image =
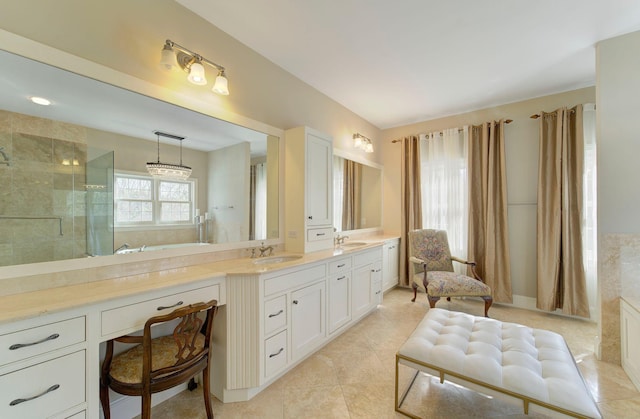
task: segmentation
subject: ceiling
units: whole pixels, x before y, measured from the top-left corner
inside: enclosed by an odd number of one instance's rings
[[[175,0],[252,49],[378,127],[383,129],[595,85],[595,45],[599,41],[640,29],[640,0],[538,0],[533,2],[520,0],[334,0],[241,0]]]

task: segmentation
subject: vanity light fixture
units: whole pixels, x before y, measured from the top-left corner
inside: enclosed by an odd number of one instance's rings
[[[354,143],[354,147],[359,148],[363,150],[368,153],[372,153],[374,151],[371,139],[368,138],[359,133],[354,133],[353,136]]]
[[[212,91],[221,95],[229,95],[228,84],[224,67],[211,61],[192,51],[170,40],[166,40],[162,50],[160,64],[163,69],[168,70],[172,70],[179,67],[188,73],[188,81],[197,85],[207,85],[204,64],[214,67],[217,71],[217,75],[215,81]]]
[[[192,168],[182,164],[182,141],[186,137],[182,137],[175,135],[166,133],[159,131],[153,131],[157,136],[157,162],[148,162],[146,165],[149,174],[155,177],[167,179],[184,180],[188,179],[192,172]],[[180,163],[178,164],[164,163],[160,161],[160,136],[173,139],[180,141]]]

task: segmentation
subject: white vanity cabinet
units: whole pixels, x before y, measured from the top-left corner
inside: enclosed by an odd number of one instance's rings
[[[326,335],[325,318],[325,293],[326,281],[320,281],[291,293],[291,357],[293,362],[305,356],[318,347],[324,340]]]
[[[306,127],[299,127],[285,131],[285,171],[287,175],[285,179],[285,245],[288,251],[305,253],[319,250],[330,249],[333,245],[333,230],[332,226],[333,210],[332,204],[333,198],[332,192],[333,148],[331,137],[316,130]]]
[[[87,408],[86,390],[87,367],[86,344],[86,318],[83,313],[71,312],[72,313],[53,315],[0,327],[0,418],[15,418],[66,417],[80,413]]]
[[[382,302],[382,250],[379,246],[378,248],[363,251],[353,256],[353,275],[352,316],[352,320],[357,320],[366,314],[378,304]]]
[[[382,286],[383,292],[390,290],[398,284],[399,274],[399,238],[386,240],[383,246],[382,273],[383,273]]]
[[[624,370],[639,391],[640,389],[640,300],[636,299],[629,299],[629,302],[622,297],[620,305],[621,339],[621,363]]]
[[[352,281],[352,257],[335,259],[329,263],[328,298],[328,328],[329,334],[333,333],[351,321],[351,313],[352,307],[351,303]]]

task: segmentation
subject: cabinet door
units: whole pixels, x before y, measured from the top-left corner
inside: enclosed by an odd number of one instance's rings
[[[384,244],[383,251],[383,282],[382,286],[384,291],[389,289],[398,284],[399,266],[399,244],[397,240],[390,242]]]
[[[368,311],[371,307],[373,303],[372,274],[374,273],[373,264],[367,264],[355,270],[353,275],[352,294],[352,305],[353,303],[352,315],[355,320]]]
[[[377,261],[372,264],[371,277],[371,305],[376,306],[382,303],[382,295],[383,297],[382,288],[382,265],[381,261]]]
[[[325,323],[325,282],[322,281],[291,293],[291,333],[292,359],[295,360],[305,355],[317,347],[324,339],[326,334]]]
[[[329,281],[329,294],[328,298],[329,304],[328,314],[329,318],[329,333],[333,332],[350,321],[351,319],[351,300],[350,296],[351,292],[351,283],[350,272],[346,272],[332,277]]]
[[[307,226],[332,225],[332,143],[324,139],[311,134],[307,134],[306,163],[306,203]]]

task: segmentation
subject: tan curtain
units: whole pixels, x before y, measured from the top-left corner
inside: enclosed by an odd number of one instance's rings
[[[549,311],[561,308],[565,314],[589,317],[589,308],[582,253],[581,224],[583,187],[582,183],[584,151],[582,104],[570,109],[562,108],[550,113],[542,112],[540,120],[538,193],[537,201],[537,308]]]
[[[410,286],[411,282],[413,265],[408,262],[408,232],[414,229],[418,229],[422,228],[422,220],[420,178],[420,149],[419,138],[416,136],[409,136],[402,139],[401,186],[402,213],[401,218],[400,264],[400,284],[404,286]]]
[[[361,198],[362,170],[362,165],[351,160],[344,159],[344,166],[343,189],[344,193],[342,217],[342,231],[354,230],[360,228],[361,210],[362,202]]]
[[[488,122],[481,125],[471,127],[469,149],[469,215],[468,238],[468,259],[477,263],[476,270],[481,277],[491,287],[494,301],[508,303],[512,303],[512,293],[510,273],[510,262],[508,232],[506,176],[504,136],[504,120],[497,122]]]

